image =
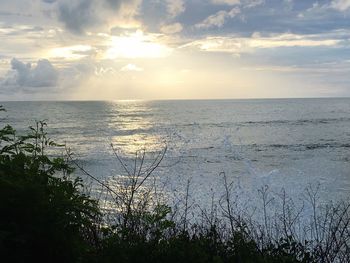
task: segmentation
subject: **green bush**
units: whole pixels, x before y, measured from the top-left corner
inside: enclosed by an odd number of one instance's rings
[[[44,128],[46,124],[39,121],[35,127],[31,127],[28,136],[17,136],[15,130],[8,126],[0,130],[1,153],[0,158],[0,243],[1,257],[7,259],[2,262],[79,262],[89,254],[94,253],[93,243],[97,241],[97,226],[100,216],[99,208],[96,201],[81,193],[81,179],[70,179],[69,175],[73,170],[63,158],[50,158],[45,152],[45,148],[58,146],[47,137]]]

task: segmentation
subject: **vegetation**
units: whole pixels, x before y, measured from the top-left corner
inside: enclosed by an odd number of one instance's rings
[[[223,173],[225,192],[219,204],[213,204],[210,211],[202,211],[197,220],[189,220],[189,213],[191,206],[188,201],[189,184],[181,207],[170,207],[160,197],[155,184],[147,184],[151,179],[152,172],[158,167],[164,156],[166,148],[148,163],[145,157],[145,151],[136,152],[133,168],[127,167],[112,144],[115,155],[125,173],[125,177],[116,177],[117,183],[112,186],[99,180],[84,170],[68,151],[65,156],[57,157],[47,153],[47,149],[61,147],[49,139],[45,131],[46,122],[37,122],[35,127],[31,127],[27,135],[18,136],[12,126],[6,126],[0,130],[0,250],[2,262],[247,262],[350,262],[350,228],[349,205],[345,203],[329,206],[324,211],[319,211],[316,204],[316,191],[309,191],[309,200],[314,209],[311,223],[304,236],[298,235],[296,229],[298,213],[294,211],[287,198],[283,196],[283,210],[272,225],[265,214],[265,223],[259,224],[234,210],[231,185]],[[84,192],[83,181],[73,175],[73,165],[102,185],[113,205],[113,211],[106,212],[100,205],[102,200],[95,200]],[[266,189],[261,189],[262,198],[266,207],[270,201]]]
[[[59,146],[47,138],[44,128],[46,124],[42,122],[38,122],[35,127],[30,127],[30,134],[23,136],[17,136],[15,131],[11,126],[7,126],[0,130],[0,141],[1,145],[0,156],[0,243],[1,255],[11,262],[35,262],[39,261],[52,262],[76,262],[92,253],[94,247],[98,241],[97,225],[101,217],[97,202],[81,192],[82,183],[80,179],[70,179],[69,176],[73,170],[63,158],[49,158],[44,151],[48,147]]]

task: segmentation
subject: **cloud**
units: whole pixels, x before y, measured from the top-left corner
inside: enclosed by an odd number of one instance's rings
[[[258,6],[264,3],[266,1],[264,0],[214,0],[210,1],[214,4],[221,5],[228,5],[232,6],[236,5],[240,5],[245,8],[252,8],[256,6]]]
[[[165,34],[174,34],[178,33],[182,31],[183,27],[180,23],[173,23],[175,24],[170,24],[161,26],[160,31]]]
[[[266,71],[294,71],[294,65],[342,60],[350,60],[350,31],[345,30],[349,24],[350,0],[319,0],[307,1],[285,0],[279,1],[245,0],[77,0],[0,0],[0,63],[1,89],[19,90],[19,94],[30,86],[29,92],[44,91],[48,94],[57,94],[60,90],[69,97],[70,91],[81,90],[82,95],[90,85],[90,80],[99,79],[100,83],[111,83],[129,86],[131,77],[140,78],[156,75],[155,80],[160,79],[176,81],[175,69],[183,67],[183,63],[197,74],[200,67],[207,67],[201,62],[209,57],[208,68],[217,63],[224,63],[223,71],[230,73],[237,62],[237,68],[249,65],[259,67],[263,64],[273,68]],[[56,81],[54,72],[52,78],[48,79],[33,70],[38,67],[42,73],[42,63],[35,63],[42,57],[48,58],[58,77]],[[12,57],[19,58],[19,62],[9,63]],[[141,68],[146,70],[138,74],[131,74]],[[241,55],[241,59],[232,59],[233,55]],[[163,71],[169,70],[169,75],[158,73]],[[328,74],[327,78],[337,78]],[[46,84],[55,88],[45,88]],[[26,65],[29,60],[33,65]]]
[[[51,49],[48,53],[48,57],[51,58],[59,59],[64,60],[62,59],[71,60],[76,60],[95,55],[97,51],[92,47],[89,45],[74,45],[72,46],[60,47]]]
[[[196,28],[204,28],[206,29],[214,27],[222,27],[228,18],[232,18],[234,17],[241,12],[239,8],[237,7],[235,7],[230,10],[231,11],[226,11],[222,10],[212,15],[211,15],[204,20],[202,22],[195,25]]]
[[[35,64],[25,63],[15,58],[10,61],[11,68],[7,73],[3,73],[4,77],[0,78],[0,96],[4,98],[17,98],[21,99],[23,95],[27,98],[35,98],[44,99],[48,98],[52,99],[63,98],[68,98],[83,87],[85,88],[91,80],[98,79],[104,80],[108,77],[115,76],[116,70],[108,64],[98,63],[94,60],[88,58],[68,63],[55,62],[59,63],[60,67],[53,66],[49,60],[45,59],[38,60]],[[133,68],[129,66],[130,70],[139,70],[139,67]]]
[[[267,36],[262,36],[258,33],[254,33],[251,37],[227,36],[211,37],[207,37],[203,39],[197,40],[183,46],[184,48],[189,47],[195,47],[202,51],[213,52],[220,52],[236,54],[246,53],[250,53],[258,49],[271,49],[291,47],[335,47],[341,44],[343,40],[339,38],[345,33],[343,32],[335,32],[339,34],[319,35],[300,35],[288,33],[280,34],[275,34]]]
[[[109,6],[115,9],[119,9],[123,1],[121,0],[106,0],[107,4],[109,4]]]
[[[133,71],[140,72],[144,70],[143,68],[139,67],[134,64],[128,64],[126,65],[119,70],[123,72]]]
[[[171,17],[175,17],[179,15],[180,14],[185,11],[185,5],[183,0],[166,0],[167,6],[167,11],[168,13]]]
[[[221,4],[232,5],[236,5],[240,4],[240,0],[212,0],[212,3],[215,4]]]
[[[243,4],[244,8],[253,8],[257,6],[261,5],[265,3],[265,0],[245,0]]]
[[[94,9],[92,0],[82,0],[73,4],[70,2],[64,2],[59,5],[59,20],[64,23],[65,27],[72,32],[80,34],[84,32],[87,27],[94,25],[98,23],[98,19]]]
[[[337,10],[341,11],[345,11],[350,8],[350,0],[333,0],[331,4],[331,7]]]
[[[117,23],[120,27],[122,19],[129,20],[138,14],[138,8],[141,0],[103,0],[99,1],[91,0],[77,0],[73,1],[63,0],[58,3],[57,10],[59,22],[62,22],[69,31],[76,34],[83,34],[89,29],[103,25],[107,25],[111,22]]]
[[[11,69],[0,83],[1,88],[33,88],[56,87],[58,80],[58,72],[50,62],[46,59],[38,60],[35,67],[34,67],[29,63],[26,64],[15,58],[11,59]]]

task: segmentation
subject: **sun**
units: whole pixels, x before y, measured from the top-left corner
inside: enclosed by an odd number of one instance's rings
[[[106,59],[127,58],[156,58],[165,57],[171,54],[172,49],[163,44],[156,42],[156,36],[146,35],[140,30],[135,31],[137,32],[126,35],[118,36],[112,36],[109,42],[109,47],[106,51],[104,56]]]

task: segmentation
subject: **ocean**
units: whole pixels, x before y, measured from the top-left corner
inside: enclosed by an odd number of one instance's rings
[[[107,182],[111,178],[121,176],[123,172],[115,157],[110,145],[112,143],[125,162],[131,165],[136,151],[144,149],[150,160],[167,145],[167,151],[161,164],[154,172],[154,176],[163,184],[163,191],[169,194],[183,195],[187,184],[190,180],[190,196],[194,202],[206,205],[214,194],[219,198],[223,190],[222,171],[234,187],[234,193],[244,202],[259,202],[258,190],[267,185],[272,192],[278,194],[283,188],[291,198],[299,199],[303,196],[307,187],[319,188],[319,198],[325,202],[348,198],[350,191],[350,98],[321,98],[319,99],[270,99],[248,100],[180,100],[158,101],[58,101],[36,102],[1,102],[7,111],[1,114],[2,125],[12,124],[20,133],[24,133],[27,127],[34,124],[36,120],[47,120],[49,137],[59,143],[65,143],[88,172]]]

